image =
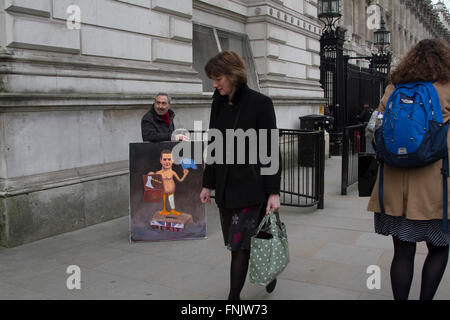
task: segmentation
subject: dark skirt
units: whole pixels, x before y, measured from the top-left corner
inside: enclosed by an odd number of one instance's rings
[[[410,242],[419,242],[424,241],[436,246],[448,246],[450,243],[450,234],[442,231],[442,220],[438,219],[428,220],[413,220],[407,219],[403,216],[393,216],[381,213],[375,213],[374,218],[375,232],[382,235],[390,235],[398,237],[400,240]]]
[[[221,224],[225,246],[231,251],[246,250],[250,250],[250,246],[251,238],[255,233],[258,226],[265,214],[266,204],[260,204],[252,207],[237,209],[233,209],[219,208]]]

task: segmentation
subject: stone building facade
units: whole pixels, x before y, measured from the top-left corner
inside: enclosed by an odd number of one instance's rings
[[[392,64],[395,65],[401,57],[419,41],[426,38],[440,38],[450,44],[449,19],[448,10],[443,2],[432,6],[431,1],[423,0],[343,0],[343,16],[338,25],[346,29],[346,41],[344,45],[345,54],[352,56],[366,56],[378,51],[374,45],[374,37],[373,33],[376,29],[370,29],[367,22],[371,17],[371,12],[367,9],[372,5],[377,6],[383,16],[386,23],[386,29],[391,32],[391,46],[387,49],[393,53],[393,59]],[[366,60],[358,60],[352,62],[365,67],[369,66]]]
[[[280,127],[298,128],[300,114],[317,113],[323,102],[323,93],[319,83],[319,49],[320,25],[316,18],[316,1],[157,0],[0,0],[0,245],[12,246],[80,228],[128,214],[128,143],[141,141],[140,119],[149,108],[156,93],[162,91],[171,93],[174,97],[172,106],[176,113],[176,127],[193,129],[194,119],[208,125],[211,96],[211,84],[203,75],[203,66],[207,59],[220,49],[233,49],[245,56],[249,67],[250,85],[273,97]]]
[[[274,99],[279,128],[299,128],[299,116],[318,112],[325,101],[320,82],[320,39],[322,26],[317,17],[317,0],[0,0],[0,246],[14,246],[129,214],[128,143],[141,141],[140,119],[150,107],[157,92],[163,91],[173,94],[172,106],[176,113],[175,124],[177,128],[193,129],[193,121],[201,121],[207,127],[212,91],[211,83],[204,74],[203,66],[210,57],[221,50],[230,49],[240,52],[248,65],[249,85]],[[367,1],[344,0],[344,25],[348,28],[346,50],[365,55],[372,50],[371,33],[363,28]],[[397,6],[395,1],[381,1],[388,12],[392,12],[388,28],[393,25],[400,35],[416,41],[429,34],[418,26],[422,18],[403,14],[401,10],[413,1],[403,1]],[[393,45],[399,47],[399,55],[406,50],[411,41],[398,46],[394,32]]]

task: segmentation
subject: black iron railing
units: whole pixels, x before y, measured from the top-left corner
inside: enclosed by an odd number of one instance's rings
[[[325,151],[324,132],[322,131],[279,129],[279,148],[281,155],[281,161],[280,165],[282,166],[280,199],[282,205],[300,207],[311,207],[317,205],[318,209],[324,209],[324,179],[325,157]],[[215,196],[213,191],[210,198]],[[191,137],[193,132],[190,131]]]
[[[349,126],[344,128],[343,141],[342,164],[341,187],[341,195],[347,195],[347,188],[358,181],[358,157],[359,153],[365,151],[365,130],[366,124],[358,124],[360,125]]]
[[[310,207],[316,205],[318,209],[324,209],[324,164],[325,160],[324,153],[325,147],[323,131],[292,130],[286,129],[280,129],[280,149],[282,161],[282,170],[280,199],[282,205],[300,207]]]

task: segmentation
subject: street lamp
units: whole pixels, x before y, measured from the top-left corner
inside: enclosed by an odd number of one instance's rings
[[[385,47],[390,45],[390,31],[388,31],[385,27],[385,22],[383,18],[381,15],[380,28],[375,31],[374,34],[374,43],[376,47],[380,50],[382,54],[384,53],[384,49]]]
[[[382,86],[381,91],[383,91],[387,84],[388,80],[388,76],[390,71],[391,59],[392,55],[390,51],[385,49],[390,45],[390,31],[386,29],[384,20],[383,15],[381,15],[380,22],[380,28],[374,32],[374,44],[378,51],[377,53],[374,53],[370,56],[357,56],[359,57],[344,56],[344,66],[345,76],[347,79],[348,71],[348,61],[354,59],[358,60],[363,59],[370,61],[369,69],[372,73],[374,78],[382,79]],[[345,101],[348,106],[348,99],[347,95]]]
[[[342,14],[341,0],[319,0],[318,3],[318,16],[319,18],[326,17],[340,17]]]
[[[390,37],[390,31],[385,28],[385,22],[383,16],[381,16],[380,24],[380,28],[374,32],[374,44],[378,49],[378,54],[372,54],[370,68],[384,73],[388,75],[390,71],[390,67],[392,54],[387,50],[384,49],[391,44]]]
[[[324,31],[335,28],[335,23],[339,20],[342,15],[342,9],[341,0],[318,0],[318,18],[324,22],[325,26]]]

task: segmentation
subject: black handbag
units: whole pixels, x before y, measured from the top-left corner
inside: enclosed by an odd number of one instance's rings
[[[376,154],[372,153],[360,153],[358,159],[358,187],[359,197],[370,197],[376,181],[378,172],[378,162],[376,158]]]

